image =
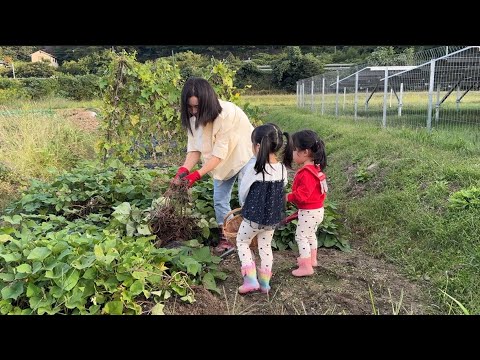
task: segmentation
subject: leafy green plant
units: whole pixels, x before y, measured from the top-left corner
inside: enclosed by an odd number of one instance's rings
[[[104,135],[99,145],[104,160],[108,157],[116,157],[126,163],[131,163],[141,159],[151,157],[156,161],[157,157],[169,154],[175,154],[184,150],[187,140],[186,133],[180,123],[180,96],[183,82],[187,79],[182,79],[179,68],[167,58],[160,58],[153,62],[149,61],[142,63],[137,62],[134,54],[129,54],[124,51],[118,55],[114,55],[107,74],[100,82],[100,88],[103,92],[104,108],[102,112],[105,121],[101,125]],[[212,58],[209,65],[202,69],[202,76],[210,82],[220,98],[238,103],[241,91],[233,86],[234,71],[230,69],[225,61],[220,61]]]
[[[324,206],[325,211],[323,221],[319,226],[317,232],[318,247],[335,247],[343,251],[350,251],[349,243],[339,237],[340,215],[337,211],[336,204],[327,201]],[[272,247],[279,250],[283,250],[289,248],[296,250],[298,249],[295,239],[295,233],[298,220],[294,220],[285,226],[275,231],[273,240],[272,241]],[[297,210],[291,208],[287,212],[287,216]]]
[[[357,182],[363,183],[368,181],[373,175],[370,173],[364,168],[359,168],[355,175],[354,175]]]
[[[450,208],[455,209],[463,209],[476,208],[480,207],[480,188],[473,186],[471,188],[465,189],[460,190],[451,195],[449,199]]]
[[[243,105],[243,109],[246,114],[252,123],[255,127],[263,124],[263,123],[262,119],[261,121],[262,115],[261,111],[259,107],[260,106],[252,105],[248,102],[247,102]]]
[[[208,247],[202,246],[201,239],[193,239],[174,249],[158,248],[154,247],[155,237],[147,226],[146,215],[149,207],[158,196],[159,187],[151,186],[155,178],[171,179],[173,169],[130,168],[117,161],[110,161],[106,165],[87,163],[69,173],[59,174],[51,184],[34,181],[23,197],[9,208],[0,225],[0,314],[139,314],[147,311],[141,306],[150,305],[152,313],[161,313],[161,303],[175,293],[182,301],[195,302],[192,286],[201,284],[206,288],[219,293],[215,279],[225,279],[226,274],[218,270],[219,257],[211,255]],[[200,214],[196,220],[203,226],[202,234],[208,237],[210,222]]]

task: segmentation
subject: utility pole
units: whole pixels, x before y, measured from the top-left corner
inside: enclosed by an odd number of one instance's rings
[[[12,66],[13,78],[16,79],[15,72],[14,64],[12,60],[11,64]]]

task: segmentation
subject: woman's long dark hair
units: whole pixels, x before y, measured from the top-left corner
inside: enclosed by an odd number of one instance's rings
[[[295,133],[291,135],[292,141],[288,144],[285,149],[284,163],[287,167],[291,168],[293,157],[293,150],[304,150],[308,149],[312,152],[314,164],[319,165],[322,171],[327,165],[327,160],[325,146],[324,142],[318,136],[314,131],[310,130],[302,130]]]
[[[267,123],[259,126],[254,129],[251,135],[251,141],[254,146],[261,144],[256,158],[256,162],[254,168],[257,174],[261,172],[269,174],[266,168],[266,164],[269,163],[269,157],[270,153],[275,153],[279,151],[284,144],[282,135],[286,137],[288,143],[290,142],[290,138],[287,132],[283,133],[277,125],[272,123]]]
[[[188,130],[193,134],[190,123],[190,118],[191,116],[188,110],[188,100],[193,96],[198,97],[198,110],[196,117],[195,127],[196,129],[201,125],[203,126],[210,122],[213,122],[222,111],[218,98],[218,97],[213,88],[208,81],[202,78],[194,77],[188,78],[183,87],[181,95],[181,120],[182,126]]]

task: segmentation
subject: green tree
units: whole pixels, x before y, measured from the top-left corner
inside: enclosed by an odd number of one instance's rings
[[[45,62],[41,62],[29,63],[21,63],[15,66],[16,77],[23,78],[28,78],[32,77],[41,78],[46,78],[50,77],[55,74],[55,67],[51,66],[49,62]]]
[[[2,59],[6,56],[12,57],[13,61],[31,61],[31,54],[39,49],[39,47],[33,46],[2,46],[4,47],[0,47],[0,59]]]
[[[192,76],[201,76],[205,67],[207,67],[210,62],[209,58],[203,55],[195,53],[191,51],[184,52],[176,53],[173,57],[168,57],[172,64],[174,64],[179,68],[180,72],[182,78],[185,79]]]
[[[397,52],[393,46],[386,47],[377,47],[367,58],[367,63],[370,65],[384,66],[391,65],[409,65],[413,64],[413,58],[415,50],[413,47],[403,49],[401,52]]]
[[[323,72],[324,63],[312,54],[303,55],[299,46],[290,46],[285,49],[285,53],[283,58],[273,64],[273,78],[278,86],[289,92],[294,92],[296,89],[296,82],[300,79],[311,77],[319,74]]]

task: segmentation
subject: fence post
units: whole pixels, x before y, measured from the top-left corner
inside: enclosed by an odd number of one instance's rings
[[[435,124],[438,125],[439,117],[440,99],[440,84],[437,84],[437,99],[435,109]]]
[[[386,120],[387,108],[387,104],[388,84],[388,66],[384,71],[384,91],[383,106],[383,110],[382,125],[384,129],[386,126]]]
[[[339,89],[339,76],[337,71],[337,78],[336,87],[336,91],[335,108],[335,115],[337,118],[338,114],[338,105]]]
[[[305,106],[305,84],[303,80],[302,82],[302,108],[306,107]]]
[[[324,115],[324,105],[325,95],[324,97],[325,93],[325,79],[323,76],[322,81],[322,101],[321,110],[321,114]]]
[[[398,111],[398,115],[400,118],[402,114],[403,98],[403,81],[400,85],[400,93],[399,98]]]
[[[313,113],[314,109],[314,80],[312,80],[311,83],[311,110]]]
[[[365,108],[365,112],[369,111],[368,110],[368,100],[367,102],[368,98],[368,88],[366,88],[366,93]]]
[[[358,71],[355,75],[355,87],[354,104],[354,119],[355,121],[357,120],[357,116],[358,98]]]
[[[429,85],[428,102],[428,106],[427,123],[426,125],[429,132],[431,131],[432,109],[433,94],[434,88],[434,83],[435,65],[435,61],[433,58],[430,62],[430,72]]]
[[[296,87],[297,103],[297,107],[300,107],[300,100],[299,87],[299,83],[297,80]]]

